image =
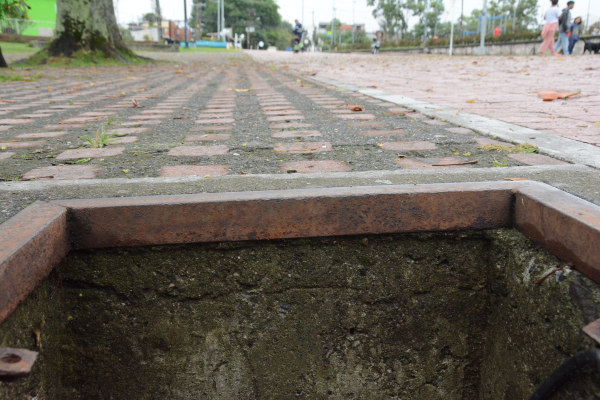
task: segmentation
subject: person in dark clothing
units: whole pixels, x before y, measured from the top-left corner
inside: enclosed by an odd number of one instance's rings
[[[582,17],[576,17],[574,21],[570,28],[569,45],[569,54],[572,54],[574,46],[579,40],[582,29],[581,25],[582,21]]]
[[[559,21],[559,38],[555,45],[554,51],[557,56],[558,54],[558,50],[562,44],[563,48],[563,55],[570,55],[568,46],[569,42],[567,34],[569,31],[571,23],[571,16],[570,11],[574,6],[574,1],[569,1],[566,8],[562,10],[562,12]]]
[[[295,24],[293,32],[294,36],[294,52],[297,53],[300,51],[304,51],[304,47],[302,39],[303,33],[303,29],[302,24],[300,24],[298,20],[295,20]]]
[[[302,24],[300,24],[298,20],[295,20],[295,24],[293,32],[295,36],[297,36],[300,40],[300,41],[302,40],[303,32],[303,28]]]

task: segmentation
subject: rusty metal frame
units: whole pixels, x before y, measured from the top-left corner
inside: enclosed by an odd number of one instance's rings
[[[18,306],[64,257],[70,249],[80,249],[224,241],[263,240],[286,238],[337,236],[344,235],[475,230],[514,227],[564,261],[573,263],[574,267],[600,284],[600,207],[545,184],[531,181],[513,182],[492,182],[287,190],[229,193],[72,200],[36,202],[0,226],[0,324]],[[600,330],[596,339],[600,341]]]

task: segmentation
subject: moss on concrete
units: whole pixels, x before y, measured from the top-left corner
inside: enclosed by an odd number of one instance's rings
[[[48,399],[280,399],[295,398],[318,399],[518,399],[525,398],[568,356],[591,345],[579,331],[587,319],[595,318],[600,298],[597,286],[573,270],[538,286],[532,282],[559,262],[512,229],[491,232],[376,236],[207,244],[72,252],[58,269],[63,277],[66,314],[55,303],[52,309],[38,292],[48,292],[49,280],[1,327],[0,340],[9,341],[26,335],[32,316],[43,316],[51,329],[54,349],[45,354],[28,383]],[[596,390],[587,376],[567,398],[584,399]],[[22,392],[24,385],[16,382],[0,386],[0,400]]]

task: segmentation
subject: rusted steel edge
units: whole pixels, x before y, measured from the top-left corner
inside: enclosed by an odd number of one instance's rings
[[[69,250],[69,245],[67,223],[67,208],[58,205],[36,202],[0,226],[0,323],[15,310],[18,306],[66,255]]]
[[[596,282],[600,283],[600,231],[600,207],[548,185],[534,182],[530,182],[518,191],[515,201],[514,226],[528,237],[542,246],[552,254],[564,261],[573,263],[574,268],[581,272]]]
[[[262,240],[289,238],[434,231],[479,230],[511,226],[512,205],[515,191],[523,184],[510,182],[391,186],[315,189],[148,197],[63,201],[57,203],[69,209],[69,222],[73,248],[96,248],[223,241]]]

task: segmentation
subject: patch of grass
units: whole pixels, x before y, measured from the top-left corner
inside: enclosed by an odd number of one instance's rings
[[[0,47],[3,53],[6,54],[31,53],[37,51],[30,43],[26,43],[4,42],[0,42]]]
[[[514,148],[514,152],[519,153],[531,154],[534,153],[539,153],[539,149],[535,146],[531,144],[527,143],[522,143],[518,145]]]
[[[492,166],[495,167],[508,167],[508,160],[506,157],[503,161],[499,161],[492,157]]]
[[[153,61],[137,57],[123,54],[124,58],[128,60],[128,62],[121,61],[110,57],[101,51],[97,51],[93,52],[84,50],[80,50],[76,52],[70,57],[50,57],[45,49],[29,57],[25,62],[18,65],[20,67],[36,67],[42,65],[49,67],[75,67],[98,66],[128,66],[151,63]]]
[[[531,144],[527,143],[521,143],[514,147],[510,147],[502,145],[486,145],[478,146],[476,147],[488,151],[499,151],[497,152],[503,151],[511,153],[522,153],[524,154],[539,153],[539,149],[535,146]]]
[[[114,142],[113,138],[117,132],[113,132],[111,135],[106,132],[106,127],[109,124],[102,124],[93,137],[91,138],[86,135],[81,138],[85,139],[89,143],[91,147],[102,148]]]
[[[41,73],[36,75],[29,75],[25,76],[17,75],[0,75],[0,82],[6,82],[21,81],[32,82],[37,81],[42,77]]]

